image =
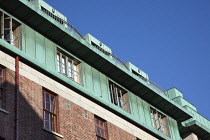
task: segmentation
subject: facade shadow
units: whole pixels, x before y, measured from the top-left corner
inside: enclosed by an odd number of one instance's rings
[[[42,95],[42,86],[39,85],[33,82],[22,76],[20,76],[18,95],[18,100],[17,105],[18,107],[16,109],[16,99],[15,76],[15,72],[5,68],[5,82],[3,83],[4,89],[4,109],[0,109],[0,140],[15,140],[17,136],[19,140],[57,140],[61,138],[56,135],[43,129],[43,120]],[[16,119],[18,118],[18,123],[17,124],[19,125],[16,125]],[[17,110],[17,115],[18,117],[16,118],[16,112]],[[18,132],[18,135],[15,134]]]

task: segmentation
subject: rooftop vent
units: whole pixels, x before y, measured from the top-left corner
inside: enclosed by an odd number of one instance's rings
[[[109,56],[111,56],[112,53],[111,49],[104,44],[100,41],[91,35],[90,34],[86,34],[84,37],[85,40],[90,44],[104,53]]]
[[[63,25],[67,28],[67,25],[64,23],[67,22],[67,18],[62,14],[56,10],[52,7],[42,0],[40,0],[40,2],[39,6],[41,10],[49,16],[51,17],[58,22]]]
[[[125,65],[128,67],[131,72],[139,77],[143,80],[147,82],[148,82],[149,78],[147,74],[131,63],[129,62],[128,61]]]

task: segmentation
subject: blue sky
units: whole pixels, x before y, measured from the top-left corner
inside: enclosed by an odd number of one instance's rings
[[[125,0],[108,0],[104,1],[94,0],[70,0],[66,1],[62,0],[44,0],[67,17],[69,22],[75,27],[84,35],[88,32],[112,49],[113,53],[125,62],[130,62],[132,63],[148,74],[150,79],[159,85],[165,90],[175,87],[183,93],[185,99],[197,107],[198,112],[208,119],[210,120],[210,64],[210,0]]]

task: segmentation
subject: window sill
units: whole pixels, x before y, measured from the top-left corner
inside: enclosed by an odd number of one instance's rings
[[[9,112],[1,108],[0,107],[0,112],[2,112],[8,114],[9,114]]]
[[[63,138],[63,136],[57,133],[52,131],[45,128],[41,128],[44,130],[57,136],[61,138]]]

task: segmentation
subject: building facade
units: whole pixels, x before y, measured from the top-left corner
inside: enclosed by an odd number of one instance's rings
[[[124,63],[112,53],[111,49],[91,35],[87,33],[84,37],[68,22],[66,17],[42,0],[0,0],[1,32],[0,47],[0,140],[159,140],[210,140],[210,122],[198,113],[195,107],[183,98],[183,94],[175,88],[164,91],[157,85],[150,80],[147,74],[129,62]]]

